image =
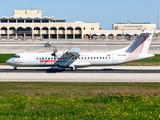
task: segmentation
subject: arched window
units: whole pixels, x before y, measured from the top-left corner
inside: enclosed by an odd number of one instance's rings
[[[26,30],[24,28],[20,27],[18,27],[17,30],[17,32],[24,32]]]
[[[50,39],[57,39],[57,28],[55,27],[51,27],[50,30]]]
[[[32,32],[32,28],[28,27],[26,27],[25,30],[25,32]]]
[[[100,37],[100,39],[106,39],[106,35],[105,34],[101,34]]]
[[[108,39],[114,39],[114,35],[113,34],[109,34],[108,37]]]
[[[121,34],[117,34],[116,38],[118,39],[122,39],[122,35]]]
[[[82,37],[82,29],[80,27],[76,27],[75,30],[75,38],[77,39],[81,39]]]
[[[90,37],[93,39],[97,39],[98,37],[98,35],[96,34],[94,34]]]
[[[42,35],[44,39],[48,39],[49,37],[48,30],[50,30],[46,27],[43,27],[42,30]]]
[[[58,36],[59,39],[65,39],[65,28],[63,27],[61,27],[57,30],[59,30],[58,33],[59,33]]]

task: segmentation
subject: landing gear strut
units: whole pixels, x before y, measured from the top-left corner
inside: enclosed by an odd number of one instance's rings
[[[17,70],[17,67],[14,66],[14,70]]]

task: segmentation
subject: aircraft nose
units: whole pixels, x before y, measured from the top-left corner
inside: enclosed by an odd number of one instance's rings
[[[6,61],[6,64],[10,65],[11,64],[11,60],[10,59]]]
[[[7,60],[6,63],[7,65],[9,62],[9,60]]]

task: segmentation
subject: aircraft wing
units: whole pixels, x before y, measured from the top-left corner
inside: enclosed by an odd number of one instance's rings
[[[80,53],[79,55],[80,49],[78,48],[70,48],[67,52],[67,54],[72,56],[73,55],[77,57],[78,56],[80,56]]]

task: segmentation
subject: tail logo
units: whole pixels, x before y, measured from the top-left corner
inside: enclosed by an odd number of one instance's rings
[[[150,33],[142,33],[132,45],[128,48],[126,52],[130,53],[128,55],[128,56],[125,61],[126,62],[137,60],[138,57],[141,52],[144,45],[144,43],[146,40],[150,35]]]

